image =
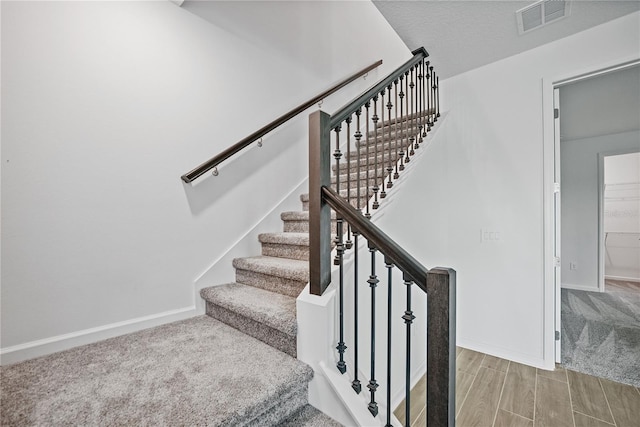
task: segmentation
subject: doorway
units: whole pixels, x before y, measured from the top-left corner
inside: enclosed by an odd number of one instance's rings
[[[609,277],[633,278],[630,272],[635,268],[640,272],[640,247],[633,249],[633,236],[640,237],[638,211],[633,202],[640,203],[640,197],[631,195],[638,175],[638,158],[629,153],[640,152],[640,67],[637,62],[627,64],[554,84],[554,108],[558,108],[554,122],[555,157],[554,178],[555,183],[553,228],[556,323],[556,360],[575,370],[628,383],[640,382],[633,371],[640,371],[640,333],[640,293],[637,302],[619,304],[612,295],[604,295],[606,270],[609,265]],[[610,369],[619,360],[626,360],[627,366],[617,364],[620,369]],[[620,228],[621,223],[636,225]],[[634,175],[623,174],[623,169]]]

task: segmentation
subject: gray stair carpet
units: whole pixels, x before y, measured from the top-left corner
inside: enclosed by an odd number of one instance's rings
[[[233,266],[236,271],[235,282],[204,288],[200,295],[206,302],[206,314],[227,324],[257,339],[282,352],[295,357],[297,344],[296,309],[296,299],[309,280],[309,231],[308,194],[301,194],[301,211],[280,213],[283,224],[282,232],[263,233],[257,236],[262,248],[261,255],[233,259]],[[333,167],[333,188],[340,179],[340,193],[343,197],[350,196],[352,205],[363,208],[372,195],[373,177],[377,171],[379,177],[386,175],[390,159],[396,159],[396,144],[393,138],[397,136],[405,138],[410,127],[405,120],[396,126],[379,128],[377,140],[373,130],[359,147],[354,145],[351,152],[346,153],[343,163],[349,167]],[[329,426],[340,425],[307,404],[280,425],[289,426]],[[336,230],[335,213],[332,213],[332,230]],[[376,158],[381,161],[384,155],[385,163],[376,164]],[[364,169],[360,171],[355,169],[359,162]],[[365,170],[369,169],[369,181]]]
[[[307,386],[314,373],[310,367],[284,353],[208,316],[201,316],[84,346],[17,364],[0,367],[1,426],[48,426],[71,425],[98,426],[128,425],[155,426],[184,426],[201,425],[214,426],[277,425],[295,415],[307,405]]]
[[[640,387],[640,291],[591,292],[563,289],[561,293],[562,357],[562,365],[569,369],[627,384]]]

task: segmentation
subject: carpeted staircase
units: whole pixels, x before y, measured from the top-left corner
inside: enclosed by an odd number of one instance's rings
[[[49,425],[175,425],[246,426],[339,426],[336,422],[308,404],[308,385],[313,376],[313,369],[295,358],[297,345],[296,298],[309,281],[308,260],[309,230],[308,195],[302,194],[300,211],[282,213],[283,232],[261,234],[262,255],[233,260],[236,271],[236,282],[202,289],[201,296],[206,302],[206,316],[195,317],[0,368],[0,424],[4,426]],[[361,146],[346,154],[339,168],[333,167],[334,183],[339,172],[341,193],[346,196],[348,176],[352,203],[356,203],[358,194],[356,165],[359,157],[361,166],[368,164],[371,176],[375,166],[374,144],[388,156],[396,157],[394,145],[388,141],[388,128],[379,128],[377,141],[370,133],[369,157],[366,153],[365,137]],[[360,173],[360,207],[371,199],[373,180],[366,183],[366,171]],[[347,160],[352,165],[351,174],[347,170]],[[396,133],[392,122],[392,137]],[[387,173],[380,164],[379,171]]]
[[[206,314],[287,354],[296,357],[297,336],[296,317],[296,299],[308,282],[309,230],[308,193],[300,196],[301,211],[282,212],[283,232],[259,234],[258,238],[262,245],[262,255],[233,259],[233,265],[236,270],[236,282],[201,289],[200,295],[206,302]],[[340,175],[340,192],[343,197],[350,193],[352,205],[357,206],[364,207],[373,195],[371,188],[374,184],[375,162],[375,144],[378,151],[378,174],[386,174],[390,156],[395,165],[396,156],[395,137],[407,137],[407,121],[399,121],[397,126],[405,129],[395,131],[396,125],[393,121],[378,129],[378,138],[374,139],[375,131],[369,133],[369,152],[367,157],[367,138],[362,138],[360,146],[345,154],[339,167],[333,166],[333,186]],[[418,131],[416,126],[408,129],[415,135]],[[385,166],[380,165],[384,149]],[[356,173],[359,162],[362,170]],[[369,168],[369,182],[365,179]]]

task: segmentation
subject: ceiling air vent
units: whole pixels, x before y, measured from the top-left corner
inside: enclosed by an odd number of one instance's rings
[[[519,33],[520,34],[536,29],[564,17],[569,15],[570,7],[570,2],[563,0],[541,0],[537,2],[517,11],[516,13]]]

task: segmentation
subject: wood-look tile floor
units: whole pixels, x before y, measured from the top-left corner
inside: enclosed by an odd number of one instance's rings
[[[456,396],[456,427],[474,426],[481,427],[590,427],[640,427],[640,389],[557,367],[555,371],[547,371],[457,347]],[[423,377],[413,389],[411,395],[411,426],[426,426],[425,405],[425,378]],[[404,402],[393,413],[405,425]]]

